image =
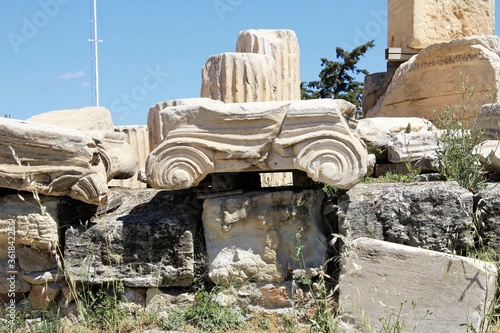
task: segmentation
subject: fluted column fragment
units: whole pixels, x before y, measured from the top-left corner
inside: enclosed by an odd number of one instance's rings
[[[229,103],[256,102],[272,101],[276,100],[277,79],[276,74],[276,65],[274,59],[269,55],[246,53],[223,53],[210,56],[202,70],[202,80],[201,97],[207,97]]]
[[[290,30],[268,30],[260,29],[258,30],[245,30],[240,32],[237,40],[236,51],[240,52],[270,55],[274,58],[276,65],[277,75],[276,100],[298,100],[301,98],[300,87],[300,54],[298,40],[294,31]]]

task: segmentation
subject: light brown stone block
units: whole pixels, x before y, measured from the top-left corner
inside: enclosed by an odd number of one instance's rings
[[[442,1],[414,0],[388,0],[388,47],[394,47],[418,49],[422,49],[434,43],[445,42],[460,37],[479,35],[491,35],[495,33],[495,0],[464,0]]]

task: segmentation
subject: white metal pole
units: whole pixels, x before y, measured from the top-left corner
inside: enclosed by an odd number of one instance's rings
[[[96,0],[93,0],[93,39],[88,40],[93,43],[94,53],[94,86],[95,90],[94,95],[94,101],[95,106],[100,106],[99,95],[99,78],[98,55],[98,43],[103,41],[98,39],[97,26],[97,19]]]

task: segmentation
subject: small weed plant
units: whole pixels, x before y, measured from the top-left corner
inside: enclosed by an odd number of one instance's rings
[[[204,291],[196,292],[194,304],[188,307],[184,313],[184,317],[187,323],[204,332],[217,332],[215,331],[227,332],[245,328],[247,324],[245,318],[244,310],[238,310],[226,307],[223,307],[213,300],[211,293]]]
[[[310,327],[310,332],[316,332],[331,333],[338,332],[338,326],[335,318],[337,313],[337,307],[334,301],[333,292],[328,283],[331,278],[324,272],[325,268],[320,266],[319,273],[316,277],[308,276],[303,253],[304,246],[301,240],[302,235],[300,229],[296,234],[296,241],[295,252],[292,259],[298,263],[300,268],[300,274],[294,275],[294,284],[305,287],[306,293],[310,296],[311,300],[308,310],[305,316]],[[294,298],[294,308],[296,301]],[[328,265],[327,261],[324,266]],[[298,318],[297,321],[297,327],[298,325]]]
[[[447,107],[442,116],[437,119],[437,126],[442,129],[437,136],[438,149],[436,151],[440,164],[440,173],[448,179],[456,181],[463,187],[473,192],[477,192],[485,187],[484,168],[481,164],[478,156],[476,146],[481,144],[482,130],[478,122],[479,108],[474,103],[474,88],[468,82],[468,78],[462,78],[461,95],[459,104]]]

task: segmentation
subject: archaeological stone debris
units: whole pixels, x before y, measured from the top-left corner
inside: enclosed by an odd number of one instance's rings
[[[500,178],[499,127],[500,38],[494,35],[494,0],[463,1],[388,0],[388,27],[387,72],[366,75],[361,109],[342,99],[301,100],[299,43],[295,31],[251,29],[239,32],[235,49],[208,56],[201,70],[200,97],[155,101],[147,116],[147,125],[114,126],[110,110],[100,107],[53,111],[22,120],[0,118],[0,302],[7,304],[12,298],[17,310],[54,311],[68,318],[77,318],[77,288],[103,289],[115,283],[121,287],[120,301],[131,311],[147,311],[164,321],[170,311],[184,309],[195,302],[195,291],[215,285],[210,295],[220,306],[296,314],[306,321],[313,318],[318,295],[329,295],[338,305],[337,318],[330,318],[341,332],[380,332],[395,316],[417,332],[458,332],[465,324],[470,331],[486,333],[493,309],[500,256],[500,208],[498,182]],[[477,128],[456,130],[460,139],[471,137],[476,145],[470,156],[477,156],[485,186],[473,193],[459,185],[460,179],[446,179],[442,171],[442,124],[438,121],[447,111],[458,124],[476,124]],[[485,252],[492,262],[466,257],[472,249]],[[469,105],[457,105],[470,85],[475,89]],[[405,176],[412,182],[381,182]]]

